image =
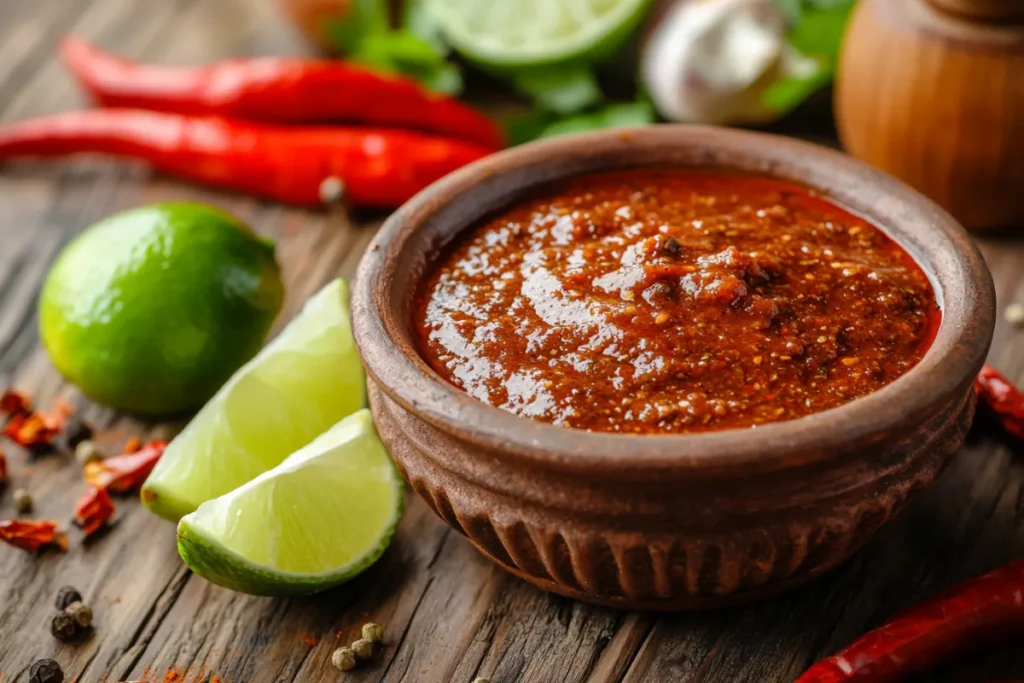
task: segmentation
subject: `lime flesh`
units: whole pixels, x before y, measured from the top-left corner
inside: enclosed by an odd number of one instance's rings
[[[308,594],[330,588],[360,573],[378,559],[388,545],[401,514],[405,490],[385,448],[375,430],[368,409],[350,415],[277,466],[231,492],[207,502],[181,520],[178,527],[178,546],[181,557],[191,569],[211,582],[237,591],[262,595]]]
[[[504,2],[489,0],[428,0],[428,9],[454,47],[466,57],[480,64],[497,70],[560,63],[573,60],[594,61],[610,56],[627,40],[642,20],[651,0],[519,0]]]
[[[365,380],[351,333],[347,284],[339,278],[311,297],[297,317],[268,345],[226,383],[170,445],[142,489],[142,501],[157,514],[173,521],[195,510],[201,503],[225,494],[275,466],[344,417],[365,405]]]

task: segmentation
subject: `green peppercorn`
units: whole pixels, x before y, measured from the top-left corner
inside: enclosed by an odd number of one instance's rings
[[[362,639],[375,643],[383,641],[383,629],[378,623],[370,622],[363,625],[361,631]]]
[[[71,616],[64,612],[60,612],[54,616],[51,622],[51,634],[57,639],[63,642],[67,642],[72,640],[78,635],[78,625]]]
[[[348,671],[354,668],[356,664],[356,659],[355,654],[351,648],[345,647],[341,647],[334,651],[331,658],[332,664],[338,669],[343,672]]]
[[[351,644],[351,648],[358,660],[367,660],[372,658],[374,650],[373,642],[363,639],[358,639]]]
[[[103,455],[94,442],[90,440],[84,440],[75,447],[75,457],[79,464],[84,467],[91,462],[97,461],[103,459]]]
[[[82,597],[79,591],[75,588],[71,586],[64,586],[58,591],[55,603],[57,609],[63,611],[71,604],[75,602],[82,602]]]
[[[64,674],[61,668],[57,662],[51,659],[41,659],[33,663],[29,669],[29,683],[63,683],[64,679]]]
[[[65,613],[73,619],[78,627],[84,629],[90,627],[92,623],[93,615],[91,607],[79,601],[71,603],[65,610]]]
[[[13,496],[15,509],[20,514],[26,514],[31,512],[33,508],[33,500],[30,494],[25,489],[19,488],[14,491]]]

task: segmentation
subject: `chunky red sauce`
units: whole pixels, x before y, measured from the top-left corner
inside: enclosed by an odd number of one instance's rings
[[[615,432],[687,432],[746,427],[798,417],[836,407],[890,383],[919,361],[933,338],[941,314],[926,276],[904,251],[877,228],[797,185],[759,176],[669,169],[642,169],[583,176],[551,185],[470,230],[436,265],[418,291],[412,316],[423,357],[446,379],[481,401],[519,415],[574,428]]]

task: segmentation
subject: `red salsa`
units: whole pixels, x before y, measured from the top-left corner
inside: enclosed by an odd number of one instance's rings
[[[581,176],[548,186],[469,230],[435,265],[417,292],[412,315],[421,354],[441,376],[479,400],[515,414],[568,427],[609,432],[676,433],[739,428],[792,419],[836,407],[884,387],[917,363],[930,345],[941,316],[929,280],[909,255],[878,229],[799,185],[762,176],[676,169],[642,169]]]

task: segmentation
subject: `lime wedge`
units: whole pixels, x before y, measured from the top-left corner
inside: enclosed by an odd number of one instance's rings
[[[564,62],[568,60],[594,61],[611,56],[630,36],[642,20],[651,0],[518,0],[502,2],[491,0],[428,0],[428,10],[454,48],[466,57],[482,65],[499,70]]]
[[[142,488],[142,500],[154,513],[174,521],[196,509],[201,503],[225,494],[275,466],[337,422],[365,405],[365,381],[351,332],[346,283],[339,278],[308,300],[303,309],[269,345],[233,375],[167,448],[161,460]]]
[[[388,545],[401,514],[405,489],[375,429],[368,409],[350,415],[277,466],[231,492],[202,504],[195,512],[184,517],[178,525],[178,549],[183,560],[198,575],[233,590],[260,595],[297,595],[317,592],[336,585],[360,573],[378,559]]]

